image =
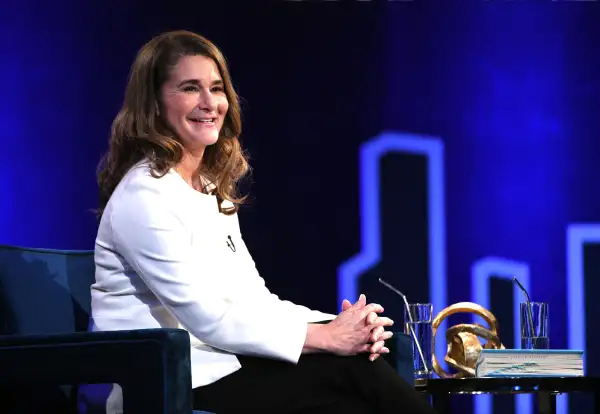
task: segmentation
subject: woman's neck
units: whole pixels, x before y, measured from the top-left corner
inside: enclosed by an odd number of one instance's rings
[[[183,157],[179,164],[175,168],[176,172],[194,189],[198,191],[202,191],[203,185],[201,181],[201,177],[200,170],[201,169],[203,152],[199,154],[193,154],[186,152]]]

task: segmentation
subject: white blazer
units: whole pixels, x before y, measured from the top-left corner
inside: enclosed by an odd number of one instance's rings
[[[239,369],[240,364],[235,354],[259,356],[297,363],[302,350],[308,323],[333,319],[334,315],[324,314],[280,299],[266,288],[242,239],[237,215],[227,216],[219,212],[216,197],[195,191],[173,170],[160,179],[152,177],[147,162],[141,162],[128,172],[117,187],[104,210],[95,244],[96,282],[91,286],[93,330],[118,330],[183,327],[190,333],[192,384],[193,388],[209,384]]]

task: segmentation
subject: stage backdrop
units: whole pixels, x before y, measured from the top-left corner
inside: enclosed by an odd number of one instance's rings
[[[0,243],[40,247],[92,249],[97,225],[92,210],[96,205],[95,168],[106,147],[110,122],[120,106],[129,66],[137,49],[152,36],[169,29],[190,29],[206,35],[224,50],[244,106],[244,140],[254,167],[249,201],[240,214],[246,241],[268,286],[283,297],[329,312],[338,311],[341,298],[355,299],[360,292],[383,305],[401,328],[402,310],[399,299],[376,282],[381,276],[405,292],[410,301],[432,301],[436,312],[456,301],[474,301],[490,307],[500,321],[500,335],[508,348],[518,341],[515,307],[522,299],[510,280],[515,275],[529,288],[533,300],[550,302],[551,347],[586,349],[586,372],[599,374],[600,360],[593,352],[600,340],[593,327],[600,261],[600,194],[597,190],[600,110],[600,61],[593,52],[600,44],[596,28],[600,10],[590,2],[507,2],[465,1],[445,7],[424,2],[306,2],[300,1],[232,2],[151,1],[86,3],[72,0],[55,3],[23,1],[2,8],[0,31],[5,58],[0,70],[4,84],[0,99],[0,121],[3,149],[0,166]],[[467,412],[530,414],[533,402],[525,396],[516,400],[461,397],[454,402]],[[586,398],[559,398],[559,413],[585,412]]]

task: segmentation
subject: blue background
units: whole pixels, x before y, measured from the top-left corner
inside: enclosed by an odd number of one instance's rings
[[[429,235],[426,162],[422,156],[396,154],[382,161],[381,194],[382,241],[386,263],[360,283],[371,299],[384,304],[396,319],[402,318],[398,300],[366,279],[378,276],[405,287],[413,300],[429,300],[436,286],[430,286],[432,238],[443,238],[446,303],[434,303],[437,312],[450,303],[472,299],[471,277],[473,262],[491,256],[525,263],[529,267],[531,296],[551,304],[551,347],[569,347],[567,228],[575,223],[600,223],[599,165],[600,60],[597,56],[600,40],[596,27],[600,10],[595,2],[514,1],[402,2],[222,2],[156,1],[47,3],[32,0],[2,5],[0,36],[2,48],[0,110],[2,150],[0,157],[0,243],[39,247],[93,249],[96,221],[92,210],[97,206],[96,166],[107,145],[110,124],[121,103],[127,72],[137,49],[152,36],[165,30],[185,28],[204,34],[220,46],[229,60],[234,81],[244,101],[244,143],[250,151],[254,171],[250,202],[240,213],[246,240],[270,288],[285,297],[331,313],[339,309],[339,267],[361,250],[361,223],[374,220],[361,214],[359,155],[363,144],[383,131],[430,136],[444,144],[444,229],[438,234]],[[508,338],[512,338],[512,301],[502,299],[513,287],[500,283],[490,301]],[[597,268],[586,266],[585,292],[598,293]],[[592,328],[593,302],[588,305],[587,349],[599,342]],[[599,374],[600,362],[589,357],[587,372]],[[497,412],[510,413],[511,403],[494,402]],[[458,399],[467,411],[471,403]]]

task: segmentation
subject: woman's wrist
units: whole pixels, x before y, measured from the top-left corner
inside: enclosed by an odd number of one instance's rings
[[[307,326],[307,331],[305,343],[303,349],[303,353],[318,353],[331,352],[332,348],[332,339],[329,330],[328,324],[315,324],[309,323]]]

